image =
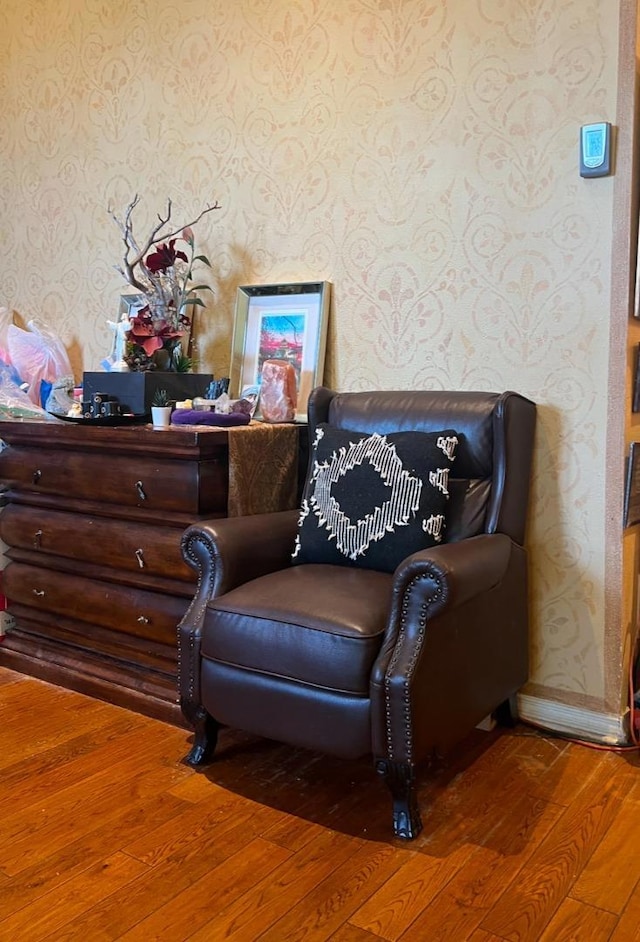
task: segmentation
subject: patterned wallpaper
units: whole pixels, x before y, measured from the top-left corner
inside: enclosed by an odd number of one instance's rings
[[[610,268],[614,178],[585,182],[577,173],[578,126],[590,120],[616,120],[619,0],[293,0],[4,0],[0,81],[3,115],[0,125],[0,303],[14,310],[19,324],[34,317],[54,327],[67,345],[76,375],[96,367],[111,345],[106,320],[115,316],[123,284],[113,268],[122,255],[119,234],[106,213],[109,203],[120,211],[139,192],[141,232],[171,196],[181,221],[215,198],[223,207],[197,225],[198,247],[212,259],[214,296],[198,325],[200,365],[227,374],[234,299],[239,284],[327,279],[334,285],[325,380],[341,389],[426,387],[518,390],[540,404],[532,522],[533,682],[546,693],[598,705],[604,696],[605,446],[608,371]]]

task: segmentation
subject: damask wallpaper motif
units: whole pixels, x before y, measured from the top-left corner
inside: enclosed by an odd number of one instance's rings
[[[214,299],[198,321],[200,365],[223,375],[228,371],[234,297],[239,284],[319,279],[334,283],[326,381],[342,389],[427,387],[518,390],[540,404],[532,521],[533,681],[541,688],[600,703],[604,695],[604,493],[613,178],[586,182],[577,175],[578,125],[591,120],[616,120],[618,0],[430,0],[181,0],[5,0],[0,80],[4,116],[0,122],[0,299],[24,321],[35,316],[56,328],[68,346],[76,374],[95,368],[110,346],[106,320],[113,317],[123,285],[113,268],[122,256],[118,233],[106,214],[109,203],[120,210],[139,192],[141,231],[171,196],[182,219],[216,198],[223,206],[198,227],[199,246],[213,262]]]

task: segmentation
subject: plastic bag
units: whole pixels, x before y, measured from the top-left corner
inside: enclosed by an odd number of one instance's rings
[[[0,361],[0,420],[15,419],[27,419],[31,420],[56,421],[55,417],[46,413],[44,409],[34,404],[27,393],[20,386],[19,379],[13,367]]]
[[[32,319],[27,325],[27,331],[11,323],[7,328],[8,360],[16,369],[23,381],[28,382],[28,397],[35,405],[40,403],[40,387],[43,380],[52,384],[59,380],[72,375],[71,365],[65,347],[56,335],[43,325],[37,325]]]
[[[9,309],[3,306],[0,306],[0,359],[5,363],[10,363],[10,359],[8,351],[8,340],[7,333],[9,326],[13,324],[13,314]]]
[[[43,407],[47,412],[59,415],[68,415],[75,402],[73,397],[74,381],[73,376],[70,375],[58,380],[51,384],[45,381],[42,382],[42,388],[47,387],[47,393],[44,397]]]

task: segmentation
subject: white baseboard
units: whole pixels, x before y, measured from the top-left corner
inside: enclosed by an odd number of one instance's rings
[[[529,721],[533,724],[577,738],[581,738],[609,745],[622,745],[630,743],[624,716],[607,713],[598,713],[585,708],[567,705],[560,702],[543,699],[524,694],[518,694],[519,715],[523,722]]]

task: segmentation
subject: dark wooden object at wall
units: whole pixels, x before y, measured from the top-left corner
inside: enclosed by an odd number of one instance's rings
[[[190,428],[161,431],[145,426],[99,428],[67,424],[16,422],[1,422],[0,437],[7,446],[0,455],[0,478],[7,487],[7,505],[0,516],[0,536],[10,546],[2,583],[15,623],[0,645],[0,662],[5,666],[176,723],[182,722],[176,703],[176,627],[194,595],[194,575],[181,558],[180,539],[185,527],[203,517],[226,516],[228,480],[228,430]]]

